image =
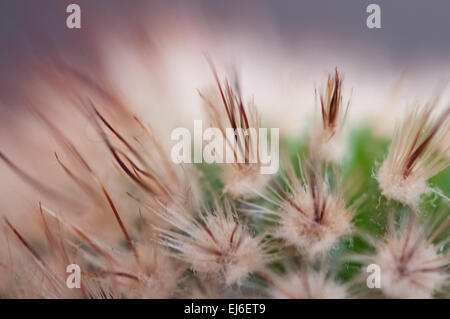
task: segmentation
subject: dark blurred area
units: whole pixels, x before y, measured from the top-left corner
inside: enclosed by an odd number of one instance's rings
[[[5,0],[0,3],[0,82],[3,102],[13,97],[18,84],[36,59],[52,59],[61,55],[75,65],[81,65],[88,70],[98,65],[97,44],[102,32],[139,32],[143,25],[169,27],[173,24],[183,25],[194,22],[211,33],[217,32],[217,42],[224,33],[231,32],[261,39],[269,46],[281,47],[285,51],[307,48],[310,52],[328,50],[331,57],[334,49],[344,49],[350,52],[360,50],[373,51],[400,68],[436,59],[450,61],[449,15],[450,11],[450,1],[398,0],[394,1],[388,0],[369,1],[353,0],[340,1],[330,0],[239,1],[235,0],[225,1],[197,0],[193,1],[91,0],[41,0],[37,1],[19,0]],[[82,9],[82,30],[70,30],[65,26],[66,8],[69,3],[78,3]],[[371,2],[381,5],[382,30],[369,30],[366,26],[366,8]],[[194,35],[186,33],[179,36],[188,38]],[[183,31],[179,28],[175,32]]]
[[[138,0],[134,1],[114,0],[80,0],[76,1],[60,0],[17,1],[5,0],[0,3],[1,20],[0,18],[1,62],[2,69],[20,66],[17,62],[26,54],[50,53],[52,48],[39,41],[30,41],[34,35],[47,37],[62,47],[76,49],[83,53],[84,46],[80,34],[98,26],[111,24],[115,28],[133,28],[142,20],[151,19],[152,14],[157,18],[162,10],[197,15],[211,25],[218,25],[223,29],[242,28],[264,37],[264,25],[271,28],[282,41],[290,42],[308,33],[328,34],[338,43],[340,39],[349,38],[377,46],[383,46],[387,55],[395,55],[403,60],[426,54],[437,55],[448,55],[450,51],[449,19],[450,1],[399,0],[395,1],[385,0],[372,1],[350,0],[341,1],[329,0],[239,1],[235,0],[221,1],[196,0],[192,1],[170,1]],[[66,8],[69,3],[77,3],[82,7],[83,29],[77,33],[65,28]],[[382,29],[374,31],[366,28],[365,21],[367,15],[366,8],[369,3],[379,4],[382,10]],[[142,8],[149,8],[144,13],[149,13],[150,17],[143,13]]]

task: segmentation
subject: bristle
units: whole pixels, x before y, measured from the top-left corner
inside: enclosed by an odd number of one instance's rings
[[[396,229],[392,226],[390,232],[381,244],[378,245],[376,254],[370,258],[370,262],[379,265],[381,270],[381,289],[384,294],[391,298],[431,298],[445,282],[448,278],[446,271],[450,258],[448,253],[438,253],[440,249],[427,241],[428,234],[427,229],[419,225],[412,214],[408,223],[404,223],[400,229]]]
[[[286,244],[296,247],[306,256],[313,257],[317,254],[326,253],[336,242],[339,237],[350,233],[352,229],[351,219],[353,215],[351,208],[347,208],[341,190],[333,190],[328,179],[321,166],[315,166],[299,163],[302,168],[302,175],[299,180],[290,164],[286,169],[284,183],[287,187],[286,191],[279,183],[276,190],[271,191],[271,201],[278,207],[276,211],[261,211],[262,215],[275,215],[279,217],[277,221],[279,226],[274,235],[285,240]]]
[[[174,249],[176,256],[189,264],[196,273],[228,285],[241,283],[247,278],[249,274],[262,268],[269,260],[266,247],[262,241],[262,237],[251,237],[245,225],[240,223],[230,207],[223,207],[216,206],[214,211],[199,215],[196,219],[187,217],[173,211],[154,212],[169,222],[180,231],[186,232],[186,236],[174,231],[157,228],[161,234],[161,245]]]
[[[345,142],[343,134],[344,124],[346,120],[348,109],[350,105],[350,98],[345,106],[343,100],[343,81],[341,75],[336,68],[334,74],[328,75],[326,86],[319,94],[321,117],[321,125],[315,126],[311,129],[309,143],[309,150],[311,158],[321,161],[328,162],[340,162],[343,157],[345,149]]]
[[[407,116],[401,125],[396,129],[392,143],[387,157],[378,171],[376,177],[384,196],[411,206],[417,208],[420,195],[433,190],[427,185],[427,180],[448,166],[450,160],[446,156],[446,152],[441,150],[443,143],[448,149],[448,141],[444,141],[450,127],[449,119],[450,111],[449,107],[437,120],[431,117],[435,104],[430,104],[425,107],[413,109]]]
[[[223,178],[225,182],[225,187],[224,191],[236,198],[242,197],[247,199],[255,195],[252,189],[262,190],[266,184],[270,181],[271,177],[268,175],[261,174],[257,143],[258,143],[258,137],[251,134],[239,134],[240,130],[254,129],[258,131],[260,127],[260,117],[254,104],[250,103],[246,108],[244,105],[239,82],[236,76],[235,85],[235,89],[232,88],[227,79],[225,79],[225,84],[222,84],[215,68],[211,61],[209,61],[218,90],[220,98],[212,94],[210,98],[199,91],[201,97],[205,102],[210,121],[220,130],[226,143],[234,152],[234,156],[235,162],[223,166],[224,171]],[[230,137],[226,133],[226,128],[230,128],[234,130],[234,140],[230,140]],[[231,145],[237,145],[233,149]],[[256,158],[256,162],[251,160]]]

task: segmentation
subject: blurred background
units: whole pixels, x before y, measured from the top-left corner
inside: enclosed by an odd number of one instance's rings
[[[2,109],[20,109],[23,85],[29,79],[34,67],[43,60],[59,59],[81,71],[96,77],[101,74],[109,79],[121,94],[129,94],[135,105],[145,110],[161,103],[164,109],[177,108],[189,115],[199,116],[199,98],[196,90],[210,84],[211,75],[203,54],[208,53],[219,67],[234,67],[239,71],[246,96],[253,96],[261,111],[277,125],[294,131],[299,129],[298,122],[311,107],[314,90],[323,80],[323,76],[337,66],[344,73],[346,88],[353,89],[353,119],[377,115],[394,93],[407,98],[405,102],[426,98],[447,82],[450,68],[449,2],[444,0],[431,2],[421,0],[375,1],[381,8],[382,29],[367,29],[366,24],[366,7],[374,1],[357,0],[335,1],[331,0],[239,1],[164,1],[78,0],[82,13],[82,28],[70,30],[65,26],[67,5],[73,2],[64,0],[16,1],[5,0],[0,3],[0,60]]]
[[[61,65],[106,87],[160,133],[162,144],[170,145],[170,129],[182,125],[192,129],[194,119],[205,118],[198,92],[211,86],[213,78],[204,54],[211,56],[223,77],[235,68],[240,76],[245,98],[254,100],[260,111],[264,126],[279,127],[281,136],[297,137],[304,133],[315,110],[314,90],[321,87],[327,74],[337,68],[343,73],[345,100],[352,95],[352,102],[349,116],[350,126],[371,125],[379,136],[390,136],[395,122],[406,106],[427,102],[438,92],[442,93],[441,106],[449,103],[447,84],[450,74],[450,1],[400,0],[345,0],[226,1],[196,0],[191,1],[59,0],[2,0],[0,6],[0,150],[33,175],[45,176],[54,187],[64,183],[53,172],[58,168],[53,153],[59,147],[28,111],[30,106],[41,110],[69,132],[77,145],[94,158],[98,155],[98,139],[88,126],[87,121],[73,115],[69,100],[61,98],[77,88],[52,72]],[[23,209],[25,187],[5,165],[0,166],[0,202],[2,210],[16,212]],[[66,24],[66,8],[71,2],[81,6],[81,29],[67,29]],[[373,2],[381,6],[381,29],[368,29],[366,7]],[[29,200],[29,205],[35,207],[38,196]],[[15,187],[12,181],[21,183],[20,187]],[[97,167],[106,164],[96,160]]]

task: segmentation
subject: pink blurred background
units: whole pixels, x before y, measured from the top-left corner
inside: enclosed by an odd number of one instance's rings
[[[376,0],[381,7],[382,29],[371,30],[366,27],[366,7],[371,1],[351,0],[261,1],[188,1],[50,0],[30,1],[1,1],[0,11],[0,150],[35,176],[47,174],[48,182],[57,187],[64,184],[54,172],[58,167],[52,154],[59,147],[33,118],[27,107],[31,104],[47,113],[72,134],[76,143],[92,156],[99,156],[98,141],[85,121],[73,116],[58,94],[58,87],[48,81],[48,72],[55,63],[62,63],[109,87],[160,133],[162,144],[170,145],[170,129],[181,125],[191,128],[194,119],[205,118],[197,90],[207,89],[212,84],[212,76],[204,55],[209,54],[223,75],[234,68],[239,72],[245,98],[253,98],[260,111],[265,126],[279,127],[281,136],[298,136],[305,131],[314,110],[314,89],[320,86],[327,73],[338,67],[344,75],[344,88],[346,96],[353,90],[349,124],[368,123],[375,128],[375,132],[384,135],[390,134],[396,120],[407,105],[427,101],[440,89],[444,88],[441,106],[450,101],[447,86],[450,73],[449,1],[397,0]],[[5,165],[0,165],[0,208],[14,214],[25,207],[24,198],[30,198],[29,205],[34,207],[38,199],[23,195],[28,190]],[[74,2],[81,6],[82,27],[79,31],[66,28],[66,6]],[[105,165],[100,159],[96,165]]]

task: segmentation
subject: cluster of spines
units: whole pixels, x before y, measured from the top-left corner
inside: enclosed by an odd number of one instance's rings
[[[211,291],[219,294],[246,283],[250,274],[260,275],[270,287],[268,295],[273,297],[314,298],[348,298],[348,292],[323,265],[314,267],[318,260],[327,260],[328,253],[341,236],[352,233],[353,208],[347,205],[340,185],[332,185],[328,165],[340,159],[322,151],[328,148],[342,148],[338,137],[342,132],[349,104],[343,108],[342,78],[337,70],[328,77],[326,88],[320,97],[321,123],[310,136],[310,150],[300,162],[301,176],[297,176],[288,163],[282,181],[258,178],[257,165],[248,162],[248,154],[253,148],[249,139],[237,140],[245,159],[244,164],[224,166],[225,191],[231,194],[231,200],[216,201],[211,209],[198,204],[202,199],[189,200],[197,191],[190,172],[179,174],[165,156],[156,138],[148,131],[150,144],[158,160],[147,159],[136,147],[144,144],[135,136],[133,145],[108,121],[91,100],[82,100],[82,109],[104,142],[118,169],[140,189],[140,196],[129,191],[128,196],[144,210],[153,216],[148,237],[130,233],[108,191],[85,159],[67,137],[45,117],[38,113],[60,143],[65,146],[92,178],[91,182],[82,180],[56,156],[57,161],[69,177],[98,202],[106,201],[128,247],[118,251],[98,241],[79,226],[40,204],[39,209],[45,226],[49,217],[61,227],[66,227],[72,234],[55,233],[48,227],[44,228],[50,244],[59,254],[47,261],[8,219],[4,219],[5,229],[13,235],[46,277],[45,289],[31,288],[38,297],[66,297],[68,293],[64,286],[62,265],[73,261],[93,271],[83,271],[83,289],[69,297],[172,297],[182,293],[178,288],[193,280],[189,270]],[[427,191],[426,180],[448,166],[448,109],[436,120],[431,119],[432,105],[408,115],[406,122],[396,132],[387,158],[376,176],[383,195],[416,208],[420,194]],[[448,254],[432,243],[448,226],[448,217],[427,233],[415,220],[405,229],[392,229],[381,242],[374,243],[378,253],[366,258],[389,269],[382,269],[390,280],[382,291],[387,297],[431,297],[447,280]],[[213,121],[222,129],[259,127],[259,117],[244,106],[239,83],[234,90],[227,80],[223,86],[214,68],[213,70],[222,106],[205,98]],[[60,197],[59,193],[31,176],[0,152],[0,158],[21,177],[44,194],[53,197]],[[267,272],[267,265],[278,258],[288,264],[300,256],[301,264],[280,277]],[[250,230],[246,218],[257,213],[272,220],[276,223],[255,236]],[[130,112],[104,89],[96,85],[97,95],[116,106],[126,116],[147,130],[140,119]],[[408,184],[411,179],[421,182],[420,190]],[[273,245],[267,238],[279,238],[283,244]],[[75,74],[70,74],[84,85],[90,84]],[[244,203],[235,209],[234,198]],[[263,200],[264,204],[251,202],[249,198]],[[220,115],[223,110],[227,116],[225,122]],[[84,243],[90,249],[80,248],[80,242]],[[9,267],[3,261],[0,267]],[[410,220],[416,212],[412,210]]]

